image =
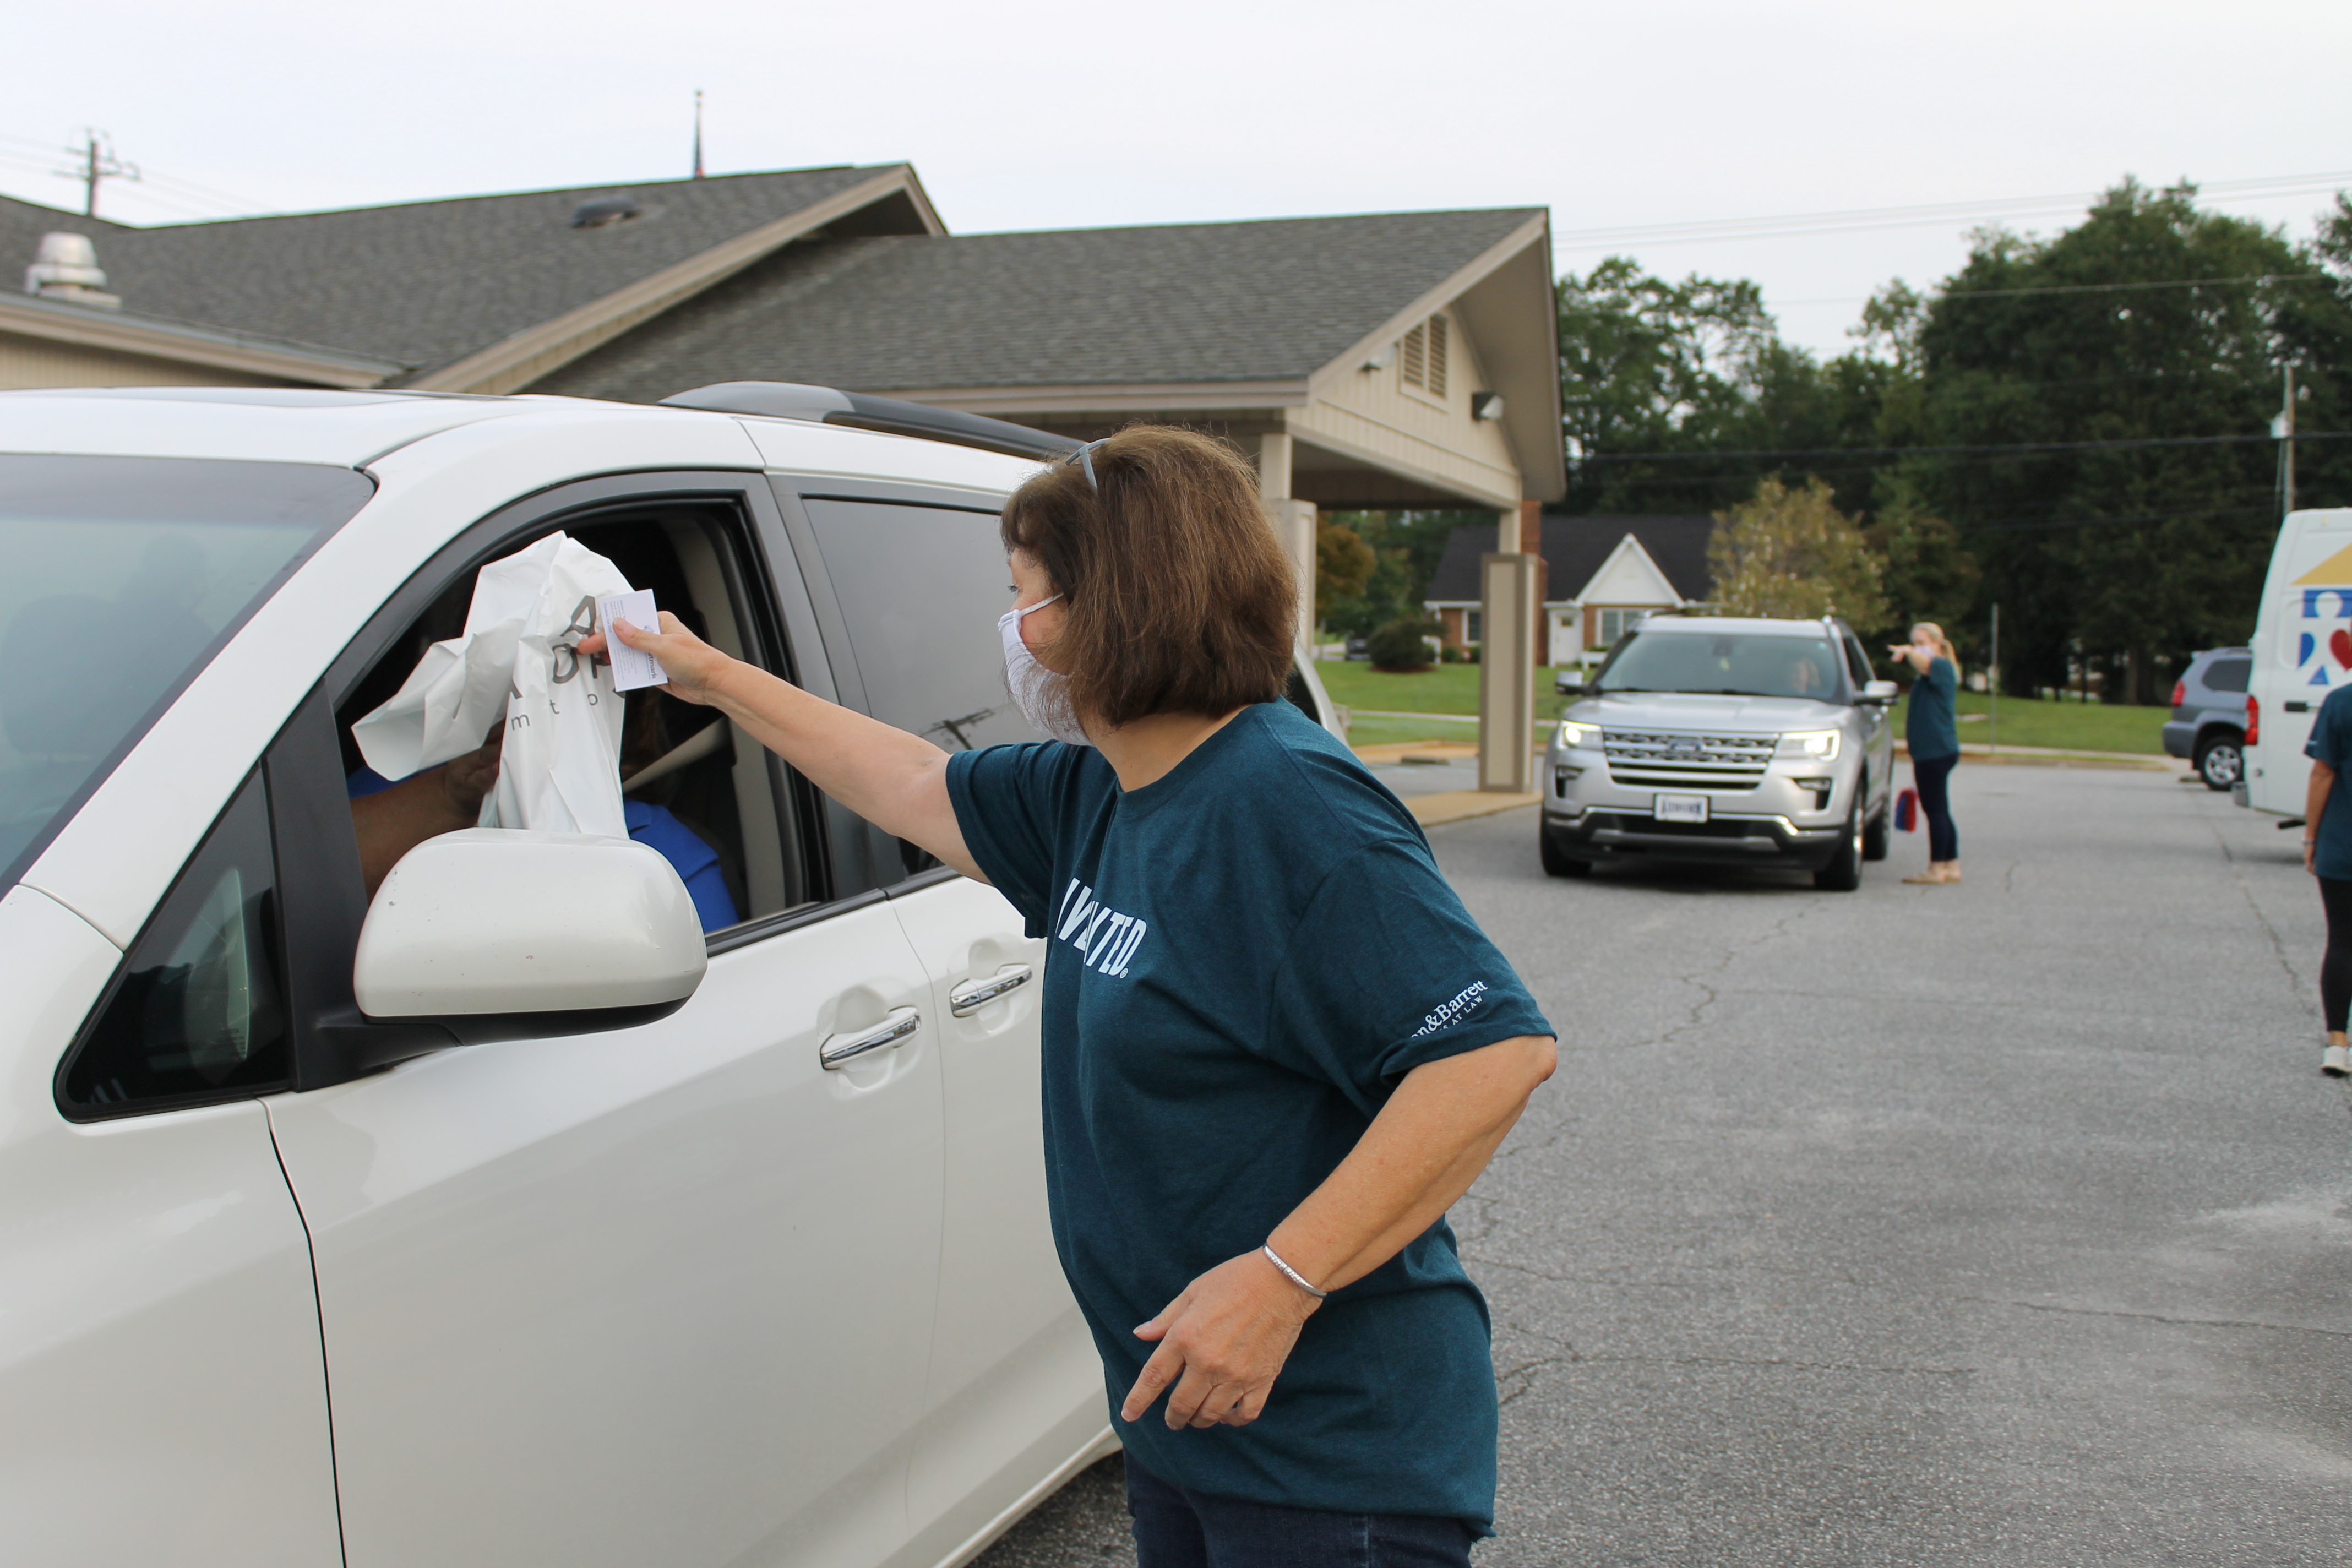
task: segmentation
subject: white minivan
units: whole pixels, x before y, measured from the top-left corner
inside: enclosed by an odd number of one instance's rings
[[[729,652],[952,749],[1028,737],[1005,694],[995,618],[1008,601],[995,513],[1061,437],[824,390],[741,383],[648,407],[557,399],[182,388],[0,395],[0,1558],[26,1564],[786,1564],[929,1568],[962,1562],[1111,1443],[1099,1365],[1049,1238],[1039,1142],[1037,942],[1004,900],[847,813],[721,717],[655,693],[631,698],[632,800],[657,805],[726,885],[698,930],[671,864],[623,841],[480,831],[425,841],[370,902],[352,824],[362,765],[350,731],[463,616],[477,569],[561,528]],[[1329,721],[1309,668],[1292,699]],[[466,988],[495,948],[499,985]]]
[[[2242,777],[2232,792],[2237,804],[2265,813],[2299,819],[2305,809],[2309,768],[2304,752],[2317,709],[2334,688],[2352,679],[2352,508],[2293,511],[2282,524],[2259,605],[2253,638]]]

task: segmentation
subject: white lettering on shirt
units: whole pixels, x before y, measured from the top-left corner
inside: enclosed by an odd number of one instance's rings
[[[1423,1026],[1412,1037],[1418,1038],[1435,1033],[1458,1022],[1483,1004],[1486,993],[1489,988],[1485,981],[1474,983],[1455,996],[1427,1015]]]
[[[1066,889],[1058,914],[1055,938],[1075,946],[1086,965],[1108,977],[1124,977],[1147,931],[1147,921],[1112,910],[1093,898],[1093,889],[1073,878]]]

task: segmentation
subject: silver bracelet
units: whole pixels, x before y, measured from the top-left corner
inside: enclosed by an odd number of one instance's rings
[[[1304,1291],[1318,1300],[1328,1299],[1329,1292],[1317,1288],[1276,1254],[1268,1243],[1260,1249],[1281,1273]]]

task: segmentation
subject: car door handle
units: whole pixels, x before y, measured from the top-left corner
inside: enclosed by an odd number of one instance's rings
[[[891,1047],[914,1036],[919,1030],[920,1017],[918,1008],[908,1006],[893,1009],[880,1024],[866,1029],[833,1035],[821,1043],[819,1052],[821,1067],[827,1070],[838,1069],[872,1052]]]
[[[1026,963],[1003,967],[992,977],[971,980],[951,990],[950,997],[952,1016],[966,1016],[1032,980],[1034,969]]]

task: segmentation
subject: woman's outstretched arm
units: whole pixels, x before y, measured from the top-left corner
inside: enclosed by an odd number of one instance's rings
[[[967,877],[985,881],[965,845],[945,784],[948,752],[919,737],[819,698],[701,642],[673,615],[664,611],[657,634],[619,621],[614,629],[623,642],[654,656],[669,679],[665,689],[685,700],[712,706],[742,726],[834,799],[889,834],[911,841]],[[607,645],[601,632],[579,644],[583,655],[604,654]]]

